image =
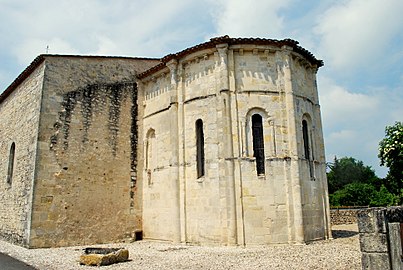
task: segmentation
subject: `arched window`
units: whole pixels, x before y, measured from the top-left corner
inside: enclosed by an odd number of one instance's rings
[[[253,148],[253,155],[256,159],[256,166],[257,174],[260,175],[264,175],[265,171],[265,161],[264,146],[263,127],[262,116],[259,114],[256,114],[252,115],[252,126]]]
[[[199,178],[205,175],[205,167],[204,146],[204,138],[203,125],[203,121],[199,118],[196,122],[196,154],[197,174],[197,178]]]
[[[308,129],[308,125],[306,120],[303,120],[302,123],[303,140],[304,146],[304,158],[308,160],[310,160],[310,151],[309,138]]]
[[[312,179],[314,175],[313,170],[313,156],[311,152],[311,148],[310,141],[308,124],[306,120],[303,120],[302,123],[303,142],[304,150],[304,158],[308,161],[310,174],[310,176]]]
[[[14,167],[15,153],[15,144],[14,142],[11,144],[9,156],[8,169],[7,178],[7,182],[10,186],[12,183],[12,179]]]

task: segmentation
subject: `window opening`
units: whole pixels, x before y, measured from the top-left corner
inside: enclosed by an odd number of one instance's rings
[[[309,140],[308,129],[307,122],[308,121],[304,120],[302,122],[303,133],[304,151],[304,155],[305,159],[310,160],[310,153]]]
[[[13,142],[10,148],[8,168],[7,178],[7,182],[10,186],[12,184],[12,180],[14,167],[15,153],[15,143]]]
[[[309,139],[308,124],[306,120],[303,120],[302,123],[303,140],[304,148],[304,157],[307,161],[309,165],[310,177],[313,178],[313,167],[311,155]]]
[[[264,146],[263,129],[262,116],[258,114],[254,114],[253,116],[252,114],[252,126],[253,148],[253,155],[256,159],[256,164],[257,174],[260,175],[264,175],[265,171],[265,163]]]
[[[203,126],[203,122],[200,118],[196,122],[196,148],[197,153],[196,153],[197,173],[197,178],[204,176],[205,172],[205,167],[204,146],[204,137]]]

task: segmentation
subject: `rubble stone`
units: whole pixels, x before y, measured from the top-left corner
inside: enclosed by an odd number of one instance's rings
[[[112,250],[108,249],[105,249],[109,252],[107,254],[92,253],[88,254],[84,254],[80,256],[79,263],[83,265],[94,266],[103,266],[127,261],[129,257],[129,251],[126,249],[115,249],[115,251],[110,252]]]

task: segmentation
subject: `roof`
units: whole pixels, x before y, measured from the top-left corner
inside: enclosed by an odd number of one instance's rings
[[[312,53],[298,45],[300,42],[290,39],[285,39],[281,40],[261,38],[232,38],[227,36],[218,37],[212,38],[208,41],[194,46],[173,54],[169,54],[160,59],[152,58],[133,57],[111,56],[100,56],[68,55],[42,54],[35,58],[31,64],[10,84],[0,96],[0,104],[4,100],[28,77],[29,77],[34,70],[43,63],[46,58],[55,57],[78,58],[91,58],[114,59],[121,59],[144,60],[143,72],[137,75],[138,78],[143,78],[160,70],[163,69],[170,60],[181,58],[194,52],[206,49],[213,48],[219,44],[237,45],[239,44],[269,45],[281,48],[283,46],[287,46],[292,47],[294,51],[300,54],[313,64],[319,67],[323,66],[323,61],[315,58],[315,57]]]
[[[232,38],[226,35],[220,37],[212,38],[208,41],[194,46],[186,49],[174,54],[169,54],[161,59],[161,63],[139,74],[137,78],[143,78],[156,72],[164,68],[169,61],[173,59],[178,59],[197,51],[205,49],[213,48],[220,44],[236,45],[241,44],[268,45],[270,45],[281,48],[283,46],[287,46],[292,47],[294,51],[300,54],[313,64],[319,67],[324,65],[323,61],[315,58],[315,57],[312,53],[298,45],[300,42],[290,39],[286,39],[278,40],[274,39],[258,38]]]
[[[144,65],[147,61],[149,63],[143,67],[143,71],[147,69],[151,66],[153,66],[160,63],[160,59],[154,58],[131,57],[115,56],[97,56],[87,55],[89,56],[81,55],[67,55],[45,54],[41,54],[35,58],[27,68],[21,73],[19,75],[4,91],[0,96],[0,103],[2,103],[21,83],[30,76],[33,71],[37,68],[44,62],[46,58],[60,57],[69,58],[86,58],[117,59],[141,60],[144,60]]]

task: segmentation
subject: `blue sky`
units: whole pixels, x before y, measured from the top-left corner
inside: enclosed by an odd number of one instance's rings
[[[161,57],[205,41],[212,37],[227,34],[233,37],[291,38],[299,41],[300,45],[312,52],[316,57],[324,60],[325,64],[318,72],[318,82],[327,157],[330,162],[335,157],[352,156],[373,167],[379,176],[384,177],[388,169],[380,167],[377,155],[378,142],[384,137],[384,127],[403,120],[403,17],[400,13],[403,9],[403,1],[399,0],[250,0],[117,0],[113,1],[101,0],[0,0],[0,91],[4,90],[37,55],[45,53],[48,45],[51,54],[77,54]]]

